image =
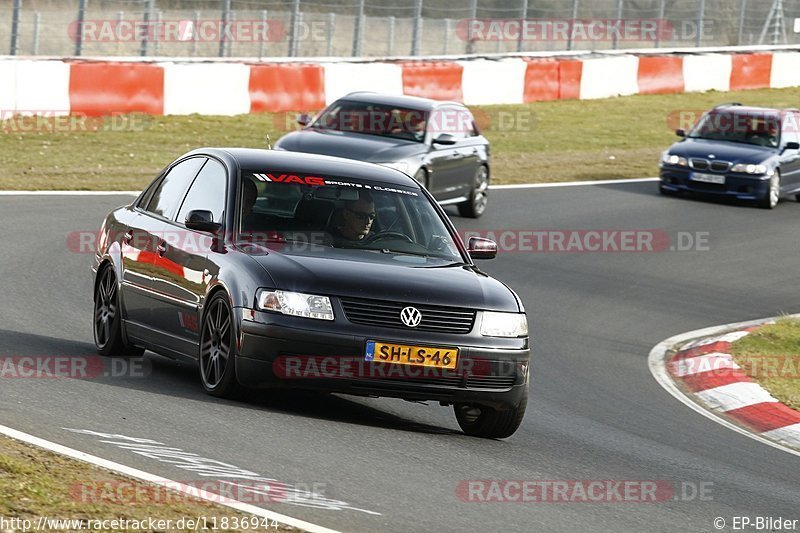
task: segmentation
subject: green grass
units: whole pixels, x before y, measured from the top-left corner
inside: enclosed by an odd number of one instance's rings
[[[762,327],[732,344],[731,351],[737,364],[775,397],[792,408],[800,410],[800,319],[784,318],[773,324]]]
[[[673,131],[678,124],[668,121],[681,111],[702,111],[722,102],[738,101],[747,104],[774,107],[795,107],[800,105],[800,88],[788,89],[670,95],[641,95],[602,100],[544,102],[525,105],[472,107],[492,145],[493,183],[525,183],[646,177],[657,175],[658,155],[677,139]],[[113,131],[73,132],[68,125],[55,132],[34,131],[22,133],[13,121],[0,124],[0,189],[140,190],[162,168],[183,152],[202,146],[264,147],[265,133],[274,141],[286,132],[294,114],[264,114],[231,117],[207,116],[129,117],[128,126]]]
[[[205,501],[177,496],[172,498],[158,497],[160,493],[143,491],[136,497],[133,489],[117,492],[120,482],[124,488],[145,484],[112,474],[96,467],[77,461],[4,437],[0,437],[0,516],[7,521],[14,518],[31,520],[34,525],[40,516],[55,519],[123,519],[143,521],[149,518],[171,520],[175,523],[182,518],[205,517],[209,524],[214,516],[220,525],[222,517],[228,517],[231,524],[236,516],[241,520],[251,516]],[[298,531],[280,524],[277,528],[259,528],[260,531]],[[246,531],[247,529],[228,529],[223,531]],[[90,497],[80,496],[89,493]]]

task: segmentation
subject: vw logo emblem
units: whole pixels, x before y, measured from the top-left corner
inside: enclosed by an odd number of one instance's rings
[[[417,327],[420,323],[422,318],[422,314],[417,308],[409,306],[401,310],[400,316],[401,320],[405,326],[413,328],[413,327]]]

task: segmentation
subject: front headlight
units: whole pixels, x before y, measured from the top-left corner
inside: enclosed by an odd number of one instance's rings
[[[662,153],[661,160],[662,163],[677,166],[688,166],[688,162],[686,158],[675,155],[671,155],[668,151],[664,151],[666,152]]]
[[[280,312],[281,314],[324,320],[334,320],[331,303],[329,297],[286,291],[260,289],[256,295],[256,303],[259,310]]]
[[[732,172],[741,173],[745,173],[753,175],[759,175],[766,174],[768,170],[766,166],[761,164],[757,165],[753,164],[737,164],[732,167]]]
[[[482,336],[497,337],[522,337],[528,334],[527,318],[525,313],[517,313],[495,312],[483,311],[480,331]]]
[[[397,170],[409,175],[409,164],[406,162],[382,162],[377,164]]]

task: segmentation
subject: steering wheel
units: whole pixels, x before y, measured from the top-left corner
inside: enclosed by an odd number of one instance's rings
[[[365,240],[365,244],[370,244],[378,241],[387,239],[392,238],[398,238],[406,241],[413,244],[414,242],[409,236],[403,233],[395,231],[385,231],[373,235]]]

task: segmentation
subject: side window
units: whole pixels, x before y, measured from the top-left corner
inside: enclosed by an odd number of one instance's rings
[[[431,124],[429,129],[432,133],[434,138],[441,133],[448,133],[454,136],[455,140],[462,140],[473,135],[472,117],[470,113],[462,108],[447,107],[436,110],[431,116]]]
[[[195,157],[182,162],[172,168],[155,191],[148,205],[147,210],[148,211],[166,218],[172,218],[177,210],[179,205],[190,182],[197,174],[206,159],[202,157]]]
[[[157,178],[152,181],[145,190],[136,204],[136,207],[142,209],[146,209],[148,204],[150,201],[164,174],[160,174]]]
[[[785,118],[782,130],[782,134],[781,143],[783,147],[790,142],[800,142],[800,135],[798,131],[800,127],[800,115],[793,113],[788,113]]]
[[[188,192],[177,216],[177,221],[183,223],[188,213],[193,210],[206,210],[212,212],[214,222],[222,223],[225,206],[227,175],[224,165],[210,158],[195,179]]]

